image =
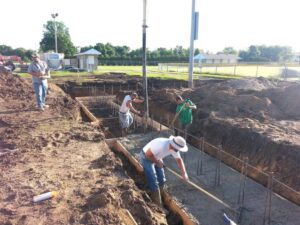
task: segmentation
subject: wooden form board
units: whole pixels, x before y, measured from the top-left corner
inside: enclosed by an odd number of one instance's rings
[[[167,193],[166,196],[164,203],[167,205],[172,212],[178,214],[181,218],[184,224],[185,225],[195,225],[199,224],[195,222],[183,208],[178,205],[176,201]],[[137,171],[141,173],[143,172],[143,168],[136,158],[134,158],[120,142],[116,139],[106,139],[106,144],[111,148],[113,148],[118,151],[123,153],[129,161],[133,164]]]

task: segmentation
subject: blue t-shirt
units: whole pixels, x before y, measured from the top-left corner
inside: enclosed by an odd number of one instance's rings
[[[47,63],[43,61],[39,60],[38,62],[33,62],[29,65],[28,69],[28,73],[37,72],[42,72],[40,73],[45,74],[47,73],[49,69]],[[47,82],[47,80],[45,79],[41,79],[37,77],[33,76],[32,77],[32,82],[35,83]]]

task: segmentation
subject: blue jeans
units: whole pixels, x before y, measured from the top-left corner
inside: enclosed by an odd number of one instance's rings
[[[122,129],[123,128],[129,128],[133,122],[133,118],[131,114],[130,112],[129,114],[129,112],[125,114],[126,113],[123,113],[119,112],[119,121]]]
[[[45,105],[45,100],[47,92],[48,87],[47,82],[47,80],[42,80],[41,82],[37,83],[38,82],[33,83],[35,93],[36,97],[37,104],[39,108],[43,108]]]
[[[157,191],[159,188],[159,186],[162,186],[166,181],[164,170],[164,169],[159,167],[154,163],[146,158],[145,154],[142,150],[141,155],[141,162],[144,169],[145,176],[146,174],[148,188],[152,191]]]

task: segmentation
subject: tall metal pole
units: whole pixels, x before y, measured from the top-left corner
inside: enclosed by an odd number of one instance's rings
[[[192,0],[192,5],[191,28],[190,45],[189,65],[189,80],[188,84],[189,88],[193,88],[193,76],[194,58],[194,48],[195,30],[195,0]]]
[[[147,27],[148,27],[146,22],[147,14],[147,0],[143,0],[143,36],[142,40],[143,48],[142,46],[143,52],[143,79],[144,85],[145,103],[145,114],[147,119],[149,116],[148,99],[148,95],[147,78],[147,74],[146,67],[147,61],[146,37],[146,31]]]
[[[58,15],[58,13],[54,13],[56,14],[51,14],[51,15],[54,20],[54,28],[55,42],[55,52],[58,53],[57,40],[57,27],[56,18]]]
[[[55,32],[55,52],[58,53],[57,40],[57,26],[56,21],[54,18]]]

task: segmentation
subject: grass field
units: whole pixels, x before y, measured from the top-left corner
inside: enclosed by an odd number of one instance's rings
[[[194,71],[194,79],[198,79],[198,77],[227,78],[233,78],[238,79],[242,77],[255,77],[260,76],[268,78],[277,78],[282,77],[283,72],[285,67],[281,66],[255,65],[240,65],[236,66],[220,66],[216,67],[214,66],[204,67],[200,68],[195,66]],[[81,73],[62,71],[55,71],[51,72],[52,77],[69,76],[73,76],[82,77],[88,74],[93,75],[100,75],[110,73],[123,73],[130,76],[142,76],[142,66],[98,66],[97,70],[93,72],[79,72]],[[167,68],[159,69],[158,66],[147,66],[147,77],[151,78],[170,79],[188,80],[188,68],[181,66],[168,66]],[[297,73],[300,73],[300,65],[298,66],[289,67],[288,70],[292,70]],[[21,76],[26,77],[30,77],[30,75],[22,72]]]

